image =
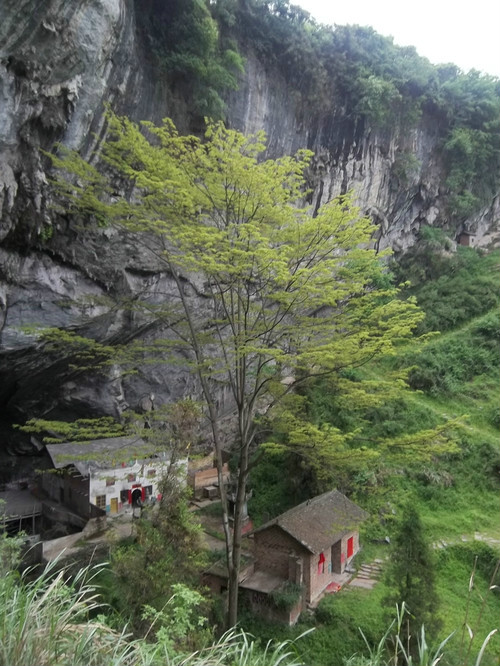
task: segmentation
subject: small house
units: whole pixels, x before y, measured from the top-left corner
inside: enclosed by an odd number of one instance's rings
[[[359,549],[359,525],[369,516],[366,512],[337,490],[332,490],[305,502],[275,518],[254,531],[254,543],[255,571],[263,570],[282,581],[288,580],[303,586],[305,604],[313,604],[330,584],[341,580],[341,576]]]
[[[457,240],[459,245],[467,247],[471,247],[475,246],[476,240],[476,236],[472,231],[463,230],[459,235]]]
[[[138,437],[116,437],[77,443],[48,444],[46,448],[55,470],[42,474],[42,488],[49,497],[81,516],[88,518],[104,514],[116,514],[161,498],[158,483],[169,468],[170,460],[168,453],[153,450],[151,444]],[[180,468],[187,465],[187,458],[175,463]]]
[[[332,490],[306,501],[282,514],[253,531],[253,566],[244,568],[240,575],[240,591],[247,599],[252,609],[262,617],[294,624],[306,606],[314,607],[325,592],[339,590],[350,578],[350,573],[346,570],[359,549],[359,526],[369,516],[366,512],[337,490]],[[223,591],[226,587],[227,571],[220,567],[211,567],[204,580],[214,592]]]

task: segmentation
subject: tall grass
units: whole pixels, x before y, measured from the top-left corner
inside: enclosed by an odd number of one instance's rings
[[[172,651],[170,640],[164,640],[160,630],[152,641],[132,640],[125,627],[120,631],[108,626],[105,614],[107,609],[102,605],[95,579],[105,564],[83,568],[71,578],[67,570],[58,568],[57,560],[35,578],[33,570],[21,575],[14,569],[4,569],[0,582],[0,666],[124,666],[300,666],[301,662],[294,640],[280,642],[270,641],[264,646],[242,630],[233,630],[226,633],[217,641],[203,649],[189,654]],[[3,551],[11,547],[7,539],[0,534],[0,560]]]
[[[24,666],[34,664],[41,666],[53,666],[61,664],[70,664],[74,666],[106,663],[127,665],[133,661],[133,645],[126,641],[126,636],[111,629],[100,619],[89,619],[100,607],[95,587],[91,584],[98,567],[82,569],[70,583],[66,582],[64,570],[56,571],[54,565],[47,567],[40,577],[30,581],[26,575],[20,576],[14,569],[5,573],[0,582],[0,666]]]
[[[418,649],[415,657],[411,654],[407,644],[402,638],[403,628],[409,612],[404,603],[400,607],[396,607],[396,618],[390,625],[378,643],[372,647],[360,628],[360,632],[365,643],[367,655],[356,654],[344,661],[344,666],[436,666],[446,655],[445,648],[454,635],[455,631],[448,635],[436,648],[432,648],[427,642],[424,624],[416,638]],[[497,633],[497,629],[493,629],[485,638],[474,661],[474,666],[481,666],[485,652],[492,637]],[[465,658],[461,653],[459,662],[461,666],[469,665],[470,645]]]

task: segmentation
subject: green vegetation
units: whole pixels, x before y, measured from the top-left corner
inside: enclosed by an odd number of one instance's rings
[[[293,642],[285,641],[278,643],[271,641],[263,645],[241,630],[234,630],[226,633],[200,650],[184,652],[177,647],[178,639],[184,640],[204,620],[198,615],[192,615],[192,608],[197,599],[197,595],[182,585],[175,586],[175,592],[162,612],[145,612],[153,621],[149,626],[148,639],[135,640],[127,633],[125,625],[115,629],[116,621],[107,617],[108,610],[101,600],[94,578],[103,567],[84,568],[71,578],[67,572],[48,568],[34,581],[19,576],[15,570],[9,570],[0,580],[0,665],[5,666],[24,666],[29,663],[44,666],[89,666],[105,664],[112,666],[236,666],[298,666],[303,663]],[[154,626],[160,619],[161,629]]]
[[[244,70],[244,60],[240,53],[256,54],[267,67],[274,66],[285,79],[288,89],[304,116],[345,107],[349,111],[339,124],[343,132],[360,133],[367,124],[381,130],[398,124],[403,131],[416,126],[423,114],[430,115],[439,131],[447,173],[448,213],[456,226],[491,200],[496,191],[500,159],[500,80],[473,70],[465,74],[452,64],[434,66],[411,47],[400,47],[371,28],[354,25],[333,27],[317,24],[306,11],[288,1],[248,0],[149,0],[137,6],[137,16],[148,54],[156,73],[164,77],[174,95],[184,99],[188,105],[192,127],[201,132],[203,116],[222,119],[225,112],[224,100],[229,91],[238,87],[238,77]],[[411,154],[403,152],[396,156],[393,176],[404,187],[419,165]]]
[[[153,515],[136,523],[136,538],[130,543],[117,546],[111,551],[109,575],[102,581],[106,590],[106,600],[123,621],[139,636],[145,632],[145,620],[150,620],[153,613],[161,613],[154,622],[156,630],[170,624],[165,613],[170,609],[166,605],[171,598],[182,599],[182,595],[176,587],[180,582],[194,593],[199,586],[199,573],[207,563],[206,553],[201,543],[201,528],[195,517],[188,509],[186,493],[179,489],[167,489],[163,483],[163,494],[168,497]],[[184,635],[189,637],[189,644],[182,646],[188,649],[195,649],[207,641],[203,623],[199,623],[198,634],[192,626]],[[206,602],[197,591],[196,605],[198,612]],[[143,616],[146,605],[150,609],[148,616]]]
[[[437,619],[439,607],[435,586],[435,570],[431,548],[425,537],[419,515],[413,504],[409,503],[403,510],[402,517],[394,533],[386,573],[388,583],[391,590],[385,602],[391,608],[405,604],[409,610],[409,615],[400,630],[400,636],[408,652],[415,657],[418,653],[417,636],[421,626],[425,625],[427,636],[435,640],[438,633],[440,623]]]
[[[174,280],[175,297],[159,301],[153,285],[132,308],[141,311],[149,325],[162,326],[166,335],[150,346],[133,344],[117,351],[121,363],[135,369],[148,360],[181,363],[197,376],[216,453],[229,575],[229,626],[236,625],[243,507],[249,473],[270,417],[286,425],[285,441],[271,444],[291,447],[311,465],[322,483],[330,482],[336,466],[352,469],[357,463],[380,455],[377,450],[351,444],[352,433],[310,422],[304,409],[295,408],[300,396],[291,394],[314,376],[330,377],[344,398],[371,405],[401,390],[401,382],[349,380],[346,369],[360,366],[394,350],[396,345],[409,338],[423,315],[412,300],[404,301],[385,273],[384,255],[369,247],[373,226],[344,196],[320,208],[314,217],[300,203],[305,190],[304,174],[311,156],[309,150],[275,160],[260,160],[266,148],[263,133],[247,137],[220,124],[208,123],[204,142],[193,136],[180,136],[169,119],[158,127],[146,122],[140,127],[109,112],[107,140],[102,144],[101,165],[93,166],[71,151],[52,158],[61,175],[56,185],[67,213],[90,214],[97,223],[111,225],[121,233],[132,233],[145,254]],[[227,427],[226,406],[219,403],[221,381],[228,387],[234,409],[232,418],[235,437],[234,452],[237,471],[233,531],[229,529],[227,494],[222,479],[223,424]],[[411,442],[398,442],[400,456],[407,447],[425,457],[431,455],[426,443],[432,435],[433,451],[446,451],[449,423],[441,431],[416,433]],[[199,301],[186,295],[186,275],[194,275],[207,312],[201,322]],[[108,196],[116,179],[129,184],[122,192],[136,190],[136,197]],[[117,303],[126,310],[130,303]]]
[[[110,663],[130,664],[131,647],[124,639],[123,634],[110,629],[102,619],[95,616],[99,606],[95,586],[91,583],[97,569],[82,570],[71,582],[66,582],[64,572],[48,567],[43,574],[31,582],[26,576],[20,577],[15,568],[5,570],[0,580],[0,663],[4,665],[21,666],[25,664],[38,664],[45,666],[70,663],[76,665]],[[0,549],[2,556],[6,546],[11,548],[10,540],[0,535]]]
[[[109,116],[110,139],[102,150],[105,168],[137,190],[136,200],[108,200],[112,180],[71,154],[54,162],[79,180],[58,184],[71,210],[137,235],[138,241],[176,280],[182,308],[163,307],[151,299],[139,304],[151,319],[169,328],[169,338],[154,349],[136,349],[140,358],[189,354],[203,390],[216,446],[220,454],[219,421],[211,385],[225,380],[238,407],[238,498],[234,540],[228,535],[226,498],[222,501],[230,579],[230,624],[236,622],[236,583],[240,553],[238,518],[248,479],[255,491],[249,508],[257,524],[333,484],[352,495],[373,514],[364,539],[393,535],[409,494],[431,540],[449,542],[479,530],[491,535],[498,510],[499,431],[500,411],[494,368],[498,367],[499,316],[491,309],[500,302],[497,286],[498,254],[485,257],[466,247],[451,253],[452,243],[434,228],[422,228],[421,241],[395,268],[399,280],[412,282],[398,292],[373,252],[359,250],[372,231],[344,198],[312,218],[293,206],[303,197],[307,152],[277,161],[259,162],[265,147],[261,134],[247,138],[210,123],[204,140],[179,136],[171,123],[158,127],[145,123],[141,130],[125,120]],[[149,1],[155,21],[149,27],[154,65],[163,72],[172,90],[193,100],[192,117],[224,115],[223,91],[236,87],[243,63],[235,44],[239,43],[281,71],[301,107],[321,113],[332,105],[351,109],[342,129],[361,133],[368,125],[382,132],[396,122],[403,131],[416,126],[424,113],[437,120],[447,169],[448,213],[457,224],[491,200],[499,164],[499,81],[472,71],[465,75],[452,66],[434,67],[411,48],[399,48],[367,27],[321,27],[288,1]],[[139,634],[153,617],[156,630],[151,632],[166,650],[198,648],[207,637],[197,590],[176,587],[178,577],[192,578],[200,564],[193,531],[187,539],[183,572],[177,570],[167,524],[141,524],[137,541],[112,555],[117,597],[112,601]],[[365,649],[357,626],[361,625],[367,644],[388,647],[382,599],[395,597],[396,580],[406,576],[396,573],[369,595],[361,591],[324,599],[317,612],[318,631],[305,639],[310,662],[326,665]],[[427,639],[439,622],[429,618],[438,613],[448,633],[477,613],[473,652],[488,630],[486,615],[498,611],[498,599],[488,594],[484,602],[471,597],[464,606],[469,546],[448,545],[437,557],[437,596],[425,594],[430,606],[417,614],[414,590],[396,595],[427,625]],[[183,287],[187,272],[199,273],[211,314],[210,327],[198,328]],[[392,175],[404,187],[419,167],[412,153],[397,154]],[[468,649],[463,636],[449,641],[448,663],[461,664]],[[420,333],[446,332],[405,348],[412,326]],[[479,563],[475,579],[483,593],[488,584],[485,568]],[[276,604],[289,604],[297,590],[280,590]],[[117,350],[88,348],[107,363]],[[192,645],[170,631],[178,616],[182,634],[189,633]],[[400,649],[408,651],[400,614],[397,625]],[[280,405],[264,417],[260,406],[263,401]],[[427,315],[423,320],[414,304],[400,297],[415,297]],[[412,650],[415,658],[423,648],[424,635]],[[326,316],[308,318],[312,305]],[[494,639],[486,649],[499,653]],[[261,636],[270,630],[254,624]],[[180,606],[169,604],[173,592]],[[405,381],[420,394],[406,390]],[[380,355],[380,365],[368,362]]]
[[[394,540],[408,497],[420,517],[428,545],[434,546],[435,602],[429,610],[441,627],[435,640],[428,639],[433,625],[426,620],[426,641],[434,651],[450,633],[455,632],[443,648],[441,663],[455,666],[474,663],[500,612],[500,599],[492,575],[500,554],[497,547],[473,538],[498,539],[500,449],[498,433],[498,405],[500,401],[498,378],[498,313],[492,306],[498,303],[497,284],[498,254],[485,255],[471,248],[457,248],[457,254],[449,255],[451,245],[440,231],[431,228],[419,250],[402,258],[399,279],[404,280],[406,270],[414,285],[406,289],[426,309],[426,317],[419,326],[422,332],[436,330],[439,321],[448,321],[446,334],[431,337],[417,346],[400,346],[397,354],[348,375],[353,382],[360,373],[365,379],[387,375],[400,365],[416,364],[409,375],[410,381],[424,372],[434,380],[420,392],[408,392],[371,405],[343,403],[335,385],[321,380],[307,389],[309,418],[318,423],[329,423],[347,431],[357,430],[356,438],[369,446],[371,441],[419,431],[464,415],[463,425],[454,432],[456,450],[427,461],[407,459],[392,463],[387,457],[337,476],[335,483],[372,514],[360,538],[364,549],[358,560],[389,559],[390,547],[373,543],[387,536]],[[387,629],[387,599],[397,594],[393,581],[381,580],[372,591],[353,589],[323,598],[313,619],[302,618],[295,630],[269,629],[245,617],[245,627],[263,637],[274,635],[288,638],[312,623],[317,630],[305,639],[307,663],[336,664],[352,657],[350,664],[391,664],[388,649],[393,648],[397,622],[382,641]],[[266,520],[315,493],[317,479],[304,460],[289,452],[268,450],[251,476],[254,493],[249,510],[260,520]],[[496,663],[500,652],[500,639],[496,633],[490,638],[482,656],[482,664]],[[447,295],[455,302],[456,324],[448,320]],[[458,285],[469,296],[457,297],[453,287]],[[367,647],[357,627],[361,627],[372,652]],[[469,581],[475,566],[474,584],[469,591]],[[422,642],[421,632],[412,633]],[[474,634],[472,641],[466,623]],[[379,660],[375,658],[381,642]]]
[[[180,93],[189,99],[191,107],[190,111],[196,124],[206,116],[217,119],[223,118],[225,105],[221,95],[229,89],[237,89],[237,74],[243,71],[243,60],[234,41],[227,37],[224,25],[232,22],[229,12],[217,11],[218,22],[211,16],[212,3],[207,3],[202,0],[147,0],[146,5],[137,3],[137,17],[145,40],[149,48],[149,55],[158,77],[165,77],[174,93]]]
[[[404,290],[405,295],[417,296],[419,304],[425,311],[425,319],[419,324],[418,331],[422,333],[433,331],[445,332],[463,325],[474,318],[485,314],[500,304],[500,294],[498,288],[500,272],[500,254],[497,250],[489,254],[484,254],[472,248],[458,246],[455,253],[450,252],[452,243],[439,228],[422,227],[420,241],[398,260],[398,264],[394,266],[397,278],[411,283]]]
[[[303,587],[291,581],[287,581],[272,591],[270,595],[271,598],[277,608],[288,611],[292,609],[294,605],[298,603],[302,596],[303,592]]]
[[[295,627],[290,628],[261,621],[254,616],[246,615],[242,618],[242,627],[266,640],[271,637],[280,641],[293,639],[313,626],[315,631],[301,640],[300,647],[305,663],[329,666],[336,666],[344,662],[357,666],[380,666],[407,663],[398,647],[399,660],[393,661],[397,634],[403,639],[408,616],[404,614],[405,622],[401,623],[401,612],[397,616],[396,607],[388,607],[385,600],[392,590],[382,579],[372,590],[346,589],[323,598],[313,616],[304,613]],[[453,634],[444,647],[441,663],[447,666],[462,666],[475,663],[484,642],[498,624],[497,620],[500,609],[500,599],[496,591],[489,589],[492,584],[498,584],[498,571],[493,579],[498,553],[486,544],[472,542],[438,550],[435,563],[436,587],[439,604],[436,615],[442,626],[438,639],[430,640],[426,629],[425,634],[429,653],[434,655],[440,643]],[[482,659],[484,665],[496,663],[500,650],[500,637],[496,633],[489,641]],[[369,547],[362,555],[363,559],[376,555],[383,558],[387,556],[387,546]],[[418,650],[411,663],[424,665],[430,663],[420,659]],[[379,661],[369,661],[374,653],[379,648]],[[416,637],[422,645],[422,630],[418,626]],[[470,582],[476,556],[478,559],[471,587]],[[396,620],[388,630],[388,615]],[[472,640],[465,623],[469,625],[473,634]],[[408,645],[403,641],[404,650],[408,653]]]
[[[274,65],[283,74],[288,86],[305,115],[310,115],[311,109],[319,114],[332,107],[349,109],[349,114],[341,120],[342,131],[358,132],[366,124],[382,129],[397,124],[404,130],[416,126],[423,114],[431,115],[440,130],[447,172],[448,212],[456,225],[489,202],[496,192],[500,160],[500,80],[473,70],[464,74],[456,66],[449,64],[434,66],[425,58],[419,56],[414,48],[396,46],[391,38],[380,35],[370,27],[352,26],[326,26],[317,24],[307,12],[287,1],[248,0],[239,3],[234,0],[219,0],[211,5],[222,7],[234,18],[232,32],[245,50],[255,51],[264,62]],[[408,154],[400,154],[395,163],[394,174],[402,186],[418,165]]]
[[[476,378],[488,377],[500,362],[500,316],[498,312],[493,311],[469,323],[457,331],[424,344],[421,349],[401,355],[400,360],[404,367],[417,366],[410,372],[409,381],[411,388],[422,390],[431,395],[453,395],[464,392],[464,386]]]

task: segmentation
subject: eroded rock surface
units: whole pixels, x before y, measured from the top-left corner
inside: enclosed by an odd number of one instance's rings
[[[41,353],[36,327],[61,327],[74,329],[108,343],[166,334],[161,328],[149,326],[140,316],[116,310],[102,299],[124,294],[134,298],[146,285],[167,293],[174,288],[167,275],[137,248],[132,239],[107,229],[91,236],[53,212],[49,181],[51,169],[43,151],[52,151],[56,142],[81,150],[91,160],[103,137],[105,103],[136,120],[158,120],[171,115],[180,127],[185,125],[182,100],[175,99],[164,80],[151,69],[147,44],[137,29],[134,0],[4,0],[0,6],[0,298],[0,410],[7,420],[20,422],[31,416],[70,417],[92,413],[120,414],[127,405],[137,409],[146,394],[155,393],[158,404],[198,393],[196,384],[183,365],[146,365],[139,375],[128,376],[116,365],[104,376],[74,371],[64,360]],[[306,146],[315,152],[310,178],[314,189],[310,202],[315,207],[351,189],[359,206],[380,225],[378,244],[402,250],[414,243],[420,224],[447,225],[442,196],[443,175],[436,124],[432,117],[423,117],[417,129],[409,130],[396,126],[381,132],[347,117],[343,110],[334,107],[321,117],[307,117],[297,108],[281,75],[247,52],[246,71],[239,90],[228,96],[228,124],[248,133],[264,128],[269,138],[269,155],[278,156]],[[499,198],[467,224],[476,231],[478,244],[490,245],[498,242]],[[414,156],[414,168],[402,178],[399,166],[408,154]],[[186,290],[203,306],[203,297],[186,282]],[[100,305],[84,303],[89,296],[100,299]]]

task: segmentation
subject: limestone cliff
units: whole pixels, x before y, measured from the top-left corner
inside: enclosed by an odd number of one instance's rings
[[[155,273],[131,240],[104,229],[101,234],[84,237],[78,227],[52,212],[49,163],[44,154],[58,141],[91,157],[103,136],[105,103],[136,120],[172,116],[180,128],[186,129],[186,100],[172,93],[164,79],[153,70],[144,34],[137,29],[136,12],[142,10],[139,0],[4,0],[0,7],[0,357],[0,410],[7,420],[19,422],[32,415],[72,416],[93,413],[119,414],[127,404],[136,409],[145,395],[154,392],[159,403],[197,392],[196,387],[183,368],[149,367],[136,377],[122,378],[120,368],[113,368],[106,378],[74,373],[63,360],[40,354],[36,335],[22,327],[69,327],[108,341],[124,341],[138,335],[155,335],[130,314],[76,303],[87,295],[135,294]],[[378,244],[401,250],[414,243],[421,224],[448,224],[443,199],[444,179],[437,120],[426,114],[411,131],[397,125],[378,131],[332,104],[328,112],[307,115],[292,96],[281,73],[247,50],[245,70],[238,90],[228,96],[227,123],[247,133],[263,128],[269,137],[269,152],[274,157],[306,146],[315,152],[310,178],[314,189],[310,203],[316,207],[340,193],[353,190],[359,207],[380,224]],[[499,241],[499,197],[467,223],[483,246]],[[411,168],[404,169],[408,156],[412,156]]]

